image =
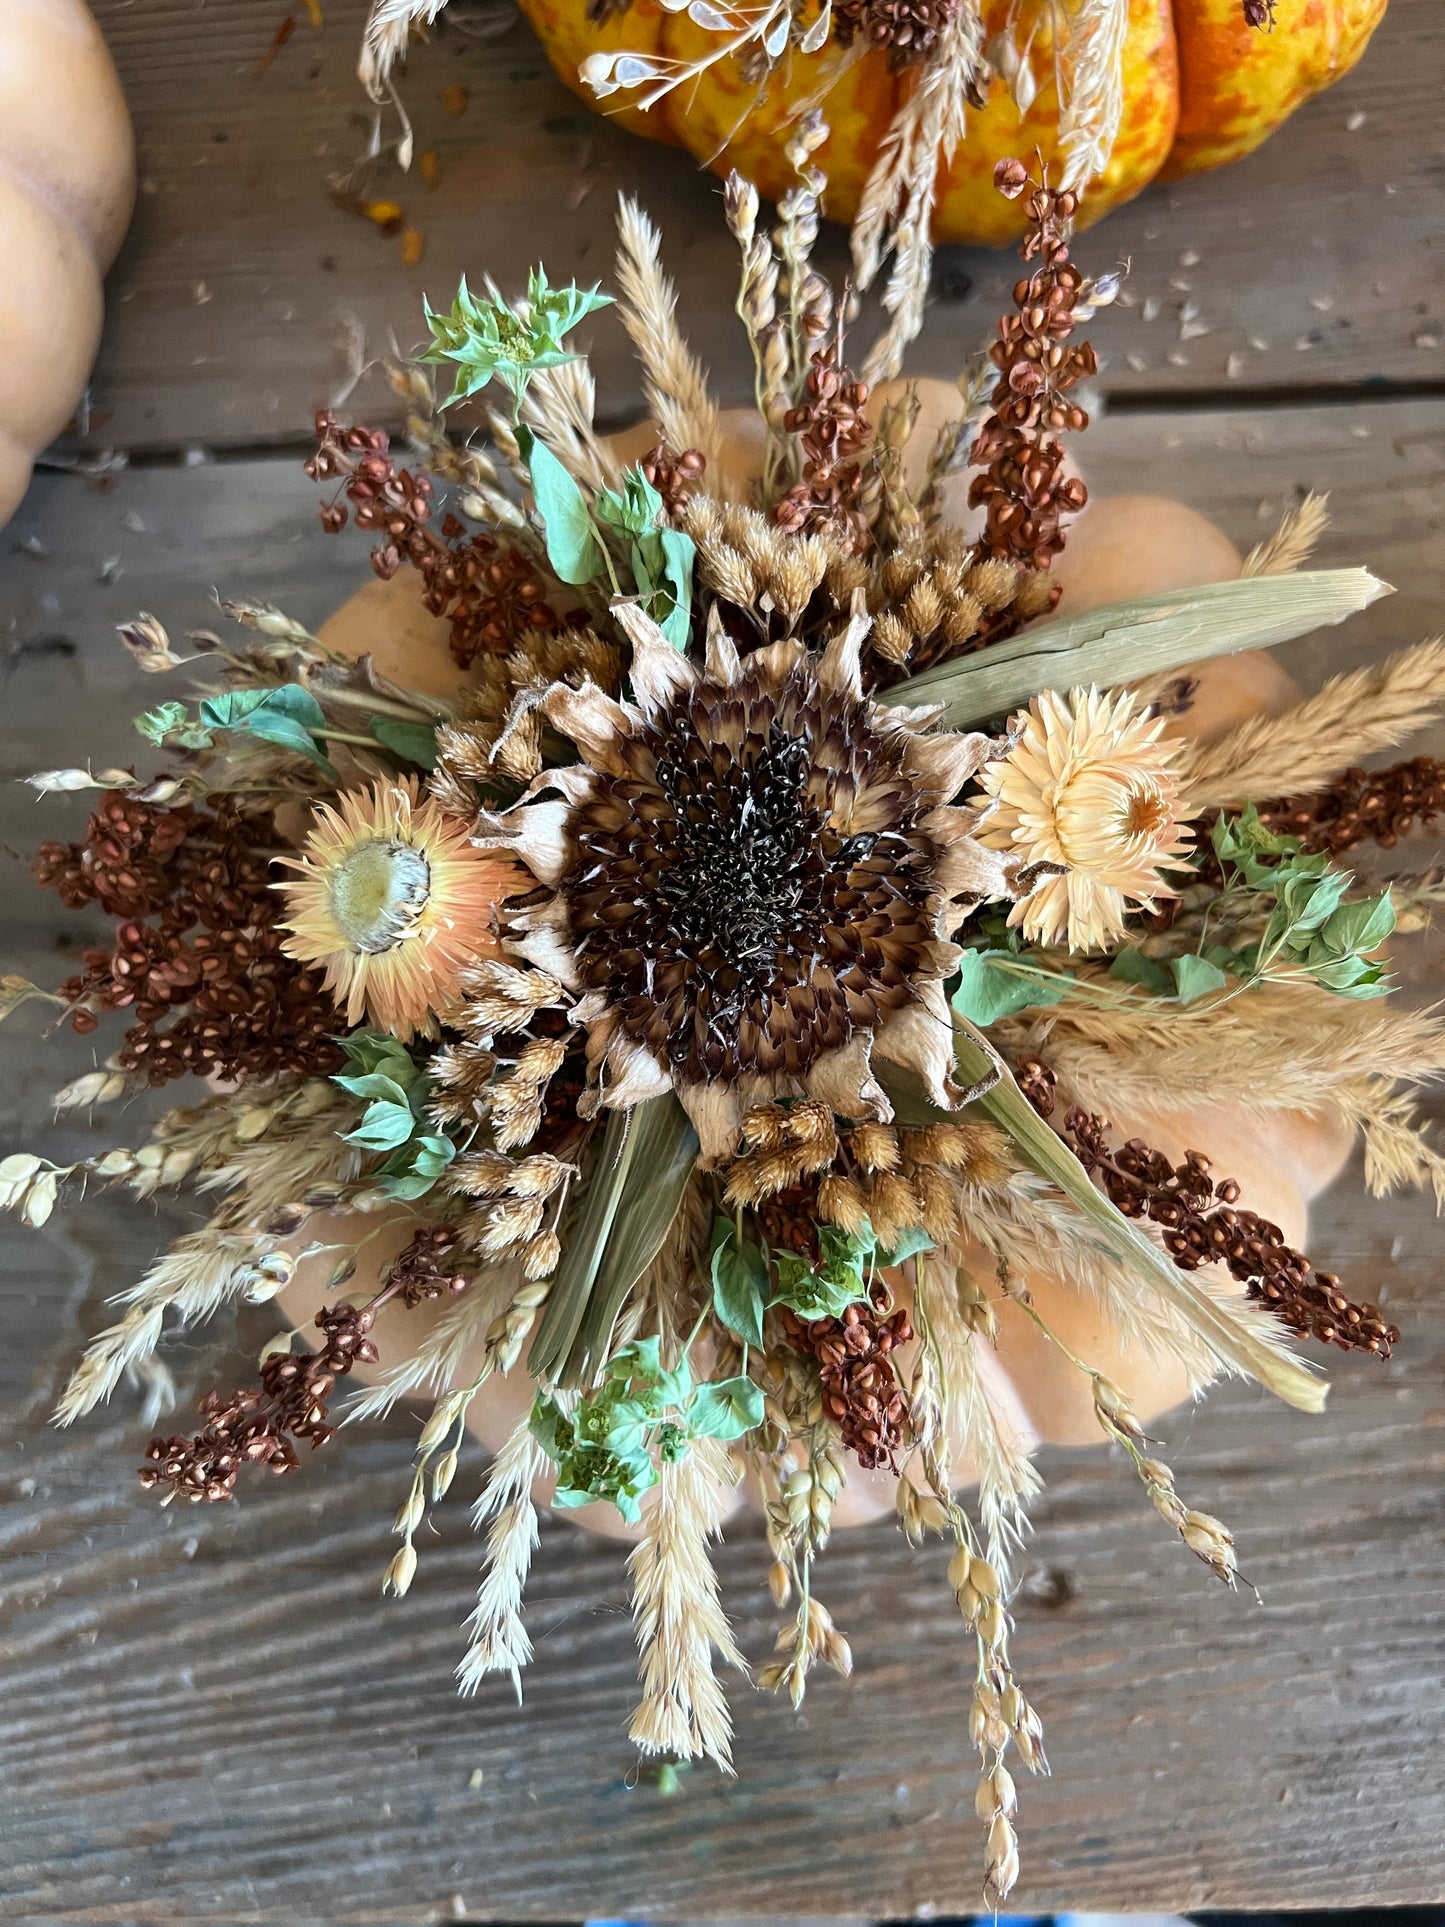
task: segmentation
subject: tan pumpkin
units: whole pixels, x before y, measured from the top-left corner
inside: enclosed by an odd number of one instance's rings
[[[1124,113],[1110,162],[1085,196],[1084,220],[1092,222],[1160,176],[1171,178],[1209,169],[1248,154],[1302,103],[1354,66],[1384,12],[1386,0],[1277,0],[1277,24],[1267,32],[1247,24],[1241,0],[1130,0],[1121,64]],[[627,91],[608,97],[600,110],[642,136],[680,145],[721,175],[735,167],[773,199],[793,183],[783,146],[800,113],[817,106],[832,131],[817,157],[828,176],[827,212],[838,221],[851,222],[885,132],[917,79],[917,68],[894,75],[885,52],[871,48],[856,59],[833,46],[812,57],[790,50],[763,83],[749,78],[730,54],[643,112]],[[982,13],[987,38],[1010,29],[1016,45],[1027,45],[1038,92],[1022,115],[1002,78],[992,79],[984,106],[969,112],[966,136],[942,177],[933,231],[938,241],[1005,245],[1024,231],[1022,208],[1001,199],[991,184],[996,162],[1014,156],[1056,165],[1060,152],[1050,8],[1034,0],[983,0]],[[639,0],[594,22],[584,0],[518,0],[563,81],[586,100],[599,104],[578,71],[590,55],[622,50],[685,63],[703,59],[723,38],[653,0]]]
[[[103,316],[102,278],[120,247],[135,200],[135,162],[131,126],[120,83],[104,40],[82,0],[0,0],[0,234],[4,237],[5,271],[0,288],[0,526],[11,516],[26,491],[35,456],[64,428],[81,396],[99,346]]]
[[[1239,551],[1216,527],[1182,504],[1156,497],[1126,496],[1093,501],[1081,517],[1056,568],[1071,608],[1080,610],[1136,594],[1224,579],[1239,572]],[[1291,1244],[1304,1244],[1308,1202],[1334,1179],[1349,1151],[1348,1134],[1303,1115],[1265,1124],[1230,1107],[1199,1104],[1126,1121],[1178,1161],[1187,1149],[1201,1150],[1223,1171],[1249,1176],[1250,1206],[1280,1225]],[[998,1347],[980,1356],[995,1408],[1029,1445],[1097,1443],[1100,1437],[1088,1384],[1017,1306],[1002,1304]],[[464,680],[451,661],[446,623],[425,613],[411,575],[369,582],[322,627],[323,641],[350,654],[370,653],[383,674],[437,694],[455,691]],[[1180,1368],[1120,1342],[1090,1299],[1056,1276],[1022,1274],[1040,1314],[1066,1345],[1127,1388],[1134,1409],[1147,1421],[1188,1395]],[[1295,688],[1269,655],[1249,653],[1203,665],[1194,704],[1178,725],[1184,735],[1214,735],[1251,713],[1283,708]],[[471,1408],[470,1427],[489,1449],[497,1451],[530,1404],[534,1389],[521,1371],[491,1382]],[[366,1220],[370,1238],[348,1291],[369,1294],[413,1232],[418,1218],[403,1208]],[[893,1508],[894,1483],[889,1473],[866,1473],[854,1465],[833,1514],[838,1526],[861,1523]],[[424,1305],[411,1312],[392,1304],[381,1309],[375,1333],[383,1360],[410,1354],[436,1307]],[[323,1301],[330,1258],[303,1260],[279,1303],[303,1327]],[[943,382],[923,382],[916,454],[923,461],[938,422],[957,408],[958,390]],[[737,412],[737,431],[725,415],[729,458],[745,473],[756,450],[751,413]],[[566,1517],[609,1536],[633,1537],[613,1508],[598,1505],[568,1511]],[[322,1218],[307,1224],[307,1239],[350,1241],[355,1222]],[[652,445],[656,432],[646,424],[614,440],[624,461]],[[987,1278],[993,1265],[986,1253],[965,1251],[963,1260]],[[745,1488],[730,1496],[733,1508],[748,1501]],[[958,1468],[961,1483],[972,1477],[965,1461]]]

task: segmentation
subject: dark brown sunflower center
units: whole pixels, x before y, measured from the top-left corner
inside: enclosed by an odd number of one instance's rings
[[[677,866],[659,877],[659,892],[671,909],[673,925],[685,943],[713,946],[740,974],[740,984],[762,989],[780,947],[798,926],[804,902],[815,896],[824,820],[804,792],[809,747],[804,739],[785,736],[776,722],[749,762],[733,764],[701,784],[698,769],[664,754],[656,763],[656,781],[675,814]]]
[[[895,743],[872,728],[863,706],[823,693],[801,672],[773,690],[748,670],[736,689],[701,686],[665,718],[644,727],[621,746],[627,773],[602,779],[574,816],[575,860],[563,883],[581,972],[588,987],[604,990],[624,1029],[688,1082],[748,1073],[804,1075],[817,1057],[911,1000],[910,982],[934,937],[936,847],[918,826],[919,804]]]

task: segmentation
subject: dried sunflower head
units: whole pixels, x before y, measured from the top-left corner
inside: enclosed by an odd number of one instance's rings
[[[521,805],[481,824],[480,841],[519,856],[552,894],[517,917],[517,949],[577,993],[576,1018],[587,1027],[592,1105],[622,1107],[674,1088],[693,1119],[708,1161],[733,1150],[742,1113],[775,1096],[817,1096],[844,1117],[892,1115],[871,1064],[874,1054],[918,1070],[937,1102],[953,1103],[952,1032],[942,987],[960,955],[951,936],[978,901],[1016,896],[1028,880],[1024,865],[975,839],[976,814],[952,801],[998,747],[992,738],[933,730],[935,712],[881,707],[863,696],[858,655],[869,621],[857,613],[820,653],[788,640],[740,657],[715,615],[702,668],[682,657],[634,605],[617,608],[633,645],[630,704],[593,687],[555,686],[542,701],[548,720],[578,746],[579,763],[541,775]]]

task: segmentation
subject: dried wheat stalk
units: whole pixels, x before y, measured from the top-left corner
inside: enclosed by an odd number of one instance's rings
[[[712,1440],[697,1440],[680,1462],[660,1465],[658,1486],[644,1515],[643,1536],[629,1558],[644,1693],[628,1731],[642,1752],[688,1758],[706,1755],[731,1772],[731,1719],[723,1689],[713,1670],[713,1648],[726,1664],[747,1671],[720,1604],[718,1583],[707,1544],[719,1534],[722,1484],[737,1475],[725,1453]]]
[[[1349,1109],[1341,1094],[1364,1076],[1419,1083],[1445,1074],[1445,1023],[1436,1015],[1374,1003],[1366,1007],[1307,985],[1263,985],[1248,996],[1216,1005],[1170,1006],[1142,998],[1138,1006],[1095,1011],[1078,1005],[1007,1021],[1000,1029],[1010,1052],[1042,1051],[1072,1100],[1124,1122],[1134,1113],[1177,1106],[1180,1091],[1208,1091],[1212,1101],[1264,1115],[1281,1110]]]
[[[1289,573],[1306,565],[1328,523],[1328,496],[1311,492],[1293,511],[1286,515],[1273,533],[1249,552],[1241,567],[1241,576],[1251,577]]]
[[[593,490],[617,486],[621,467],[607,445],[598,438],[594,425],[595,383],[589,363],[581,355],[557,366],[535,370],[522,401],[522,419],[543,437],[577,479]]]
[[[1054,39],[1059,106],[1059,145],[1065,161],[1059,186],[1080,192],[1107,167],[1121,123],[1124,104],[1122,60],[1130,13],[1129,0],[1048,0]]]
[[[870,288],[890,251],[895,261],[883,294],[883,306],[891,319],[865,361],[861,377],[872,384],[899,374],[905,351],[922,326],[932,258],[931,225],[940,172],[963,137],[968,95],[982,61],[982,24],[975,4],[964,4],[944,28],[937,47],[907,102],[894,118],[880,148],[853,225],[851,246],[858,289]]]
[[[1382,664],[1367,666],[1332,678],[1319,692],[1279,716],[1255,716],[1212,741],[1192,745],[1182,753],[1180,814],[1185,817],[1254,799],[1310,793],[1364,755],[1397,743],[1445,710],[1445,639],[1435,638],[1400,652]]]
[[[616,262],[620,290],[619,311],[643,366],[646,399],[667,446],[676,453],[698,448],[713,468],[719,461],[722,443],[717,408],[708,391],[706,374],[680,334],[676,318],[676,290],[661,270],[659,232],[631,197],[623,195],[619,205],[619,245]]]
[[[372,100],[379,102],[386,96],[391,69],[404,57],[413,27],[434,24],[448,0],[374,0],[366,25],[358,74]]]
[[[529,1416],[521,1419],[493,1463],[486,1485],[471,1514],[475,1529],[489,1528],[482,1580],[475,1608],[467,1623],[471,1641],[456,1671],[461,1693],[474,1693],[487,1676],[500,1672],[510,1675],[520,1704],[521,1696],[520,1673],[533,1654],[521,1615],[522,1598],[533,1552],[539,1540],[538,1517],[532,1497],[533,1483],[546,1468],[546,1458],[530,1433]]]

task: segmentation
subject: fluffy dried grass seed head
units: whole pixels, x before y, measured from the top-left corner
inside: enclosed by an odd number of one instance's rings
[[[990,846],[1010,851],[1026,862],[1062,866],[1009,914],[1029,940],[1078,952],[1098,950],[1124,933],[1126,910],[1174,894],[1161,875],[1190,843],[1177,818],[1176,746],[1161,739],[1165,721],[1138,714],[1135,698],[1092,689],[1035,697],[1011,753],[987,766],[980,780],[996,804],[979,833]]]
[[[553,688],[543,704],[550,721],[579,745],[580,764],[539,778],[534,797],[492,823],[493,840],[522,856],[556,896],[520,916],[522,952],[581,992],[576,1014],[587,1026],[596,1102],[621,1107],[674,1087],[692,1117],[708,1160],[732,1151],[743,1112],[776,1096],[814,1096],[848,1118],[890,1114],[870,1063],[872,1051],[918,1068],[940,1101],[951,1101],[951,1034],[942,987],[959,954],[948,938],[975,902],[1014,894],[1018,864],[974,839],[975,813],[951,804],[995,746],[987,737],[927,732],[928,716],[877,707],[862,696],[858,658],[867,619],[857,615],[820,655],[789,641],[760,649],[741,661],[715,624],[705,669],[687,662],[636,609],[618,608],[634,644],[631,705],[592,689]]]
[[[281,859],[299,875],[279,885],[288,903],[286,952],[303,963],[325,966],[325,984],[350,1025],[367,1019],[405,1041],[417,1033],[435,1033],[436,1018],[455,1006],[461,973],[476,958],[497,954],[497,904],[530,881],[507,857],[477,850],[468,839],[468,826],[446,817],[434,802],[420,802],[414,777],[341,794],[335,806],[319,803],[300,857]]]

